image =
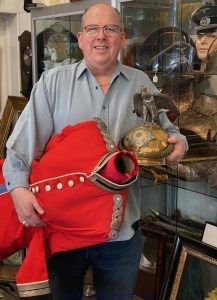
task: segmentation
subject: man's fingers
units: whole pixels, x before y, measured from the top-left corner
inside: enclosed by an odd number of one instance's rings
[[[35,199],[33,202],[33,204],[34,208],[38,214],[43,215],[45,213],[43,209],[38,203]]]

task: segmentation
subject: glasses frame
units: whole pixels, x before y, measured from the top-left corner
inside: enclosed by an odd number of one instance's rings
[[[89,24],[81,28],[82,33],[83,32],[86,32],[87,35],[91,37],[94,37],[98,35],[100,31],[101,27],[102,28],[105,35],[109,37],[114,37],[118,35],[118,34],[122,32],[121,26],[114,24],[96,25],[98,24]],[[105,29],[110,26],[114,26],[116,29],[117,30],[113,32],[115,33],[111,35],[107,33],[106,33]],[[97,28],[97,32],[93,34],[91,34],[91,33],[87,31],[87,28],[90,26],[92,26]]]

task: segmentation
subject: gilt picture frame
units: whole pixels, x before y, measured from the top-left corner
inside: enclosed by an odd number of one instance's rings
[[[164,280],[163,286],[161,291],[160,300],[183,300],[187,299],[196,300],[212,299],[213,295],[217,296],[217,253],[216,248],[207,245],[198,240],[194,240],[180,235],[175,238],[168,266],[167,273]]]
[[[27,103],[28,99],[24,98],[25,97],[13,96],[8,96],[4,110],[2,116],[0,123],[0,157],[1,159],[5,158],[5,151],[7,139],[8,139],[14,127],[16,122]]]

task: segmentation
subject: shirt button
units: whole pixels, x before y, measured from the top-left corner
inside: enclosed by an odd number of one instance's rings
[[[84,183],[85,180],[84,177],[81,176],[79,179],[81,183]]]
[[[57,189],[59,189],[59,190],[63,188],[63,187],[62,183],[58,183],[57,185]]]
[[[68,182],[68,186],[71,187],[75,186],[74,185],[74,184],[73,180],[69,180]]]
[[[50,185],[47,185],[46,184],[45,189],[47,192],[51,191],[51,186]]]

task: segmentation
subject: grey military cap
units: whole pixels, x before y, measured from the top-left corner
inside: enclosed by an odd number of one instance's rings
[[[204,34],[217,31],[217,5],[213,5],[211,4],[209,5],[205,5],[196,10],[192,13],[191,18],[192,22],[194,23],[196,28],[197,34]]]

